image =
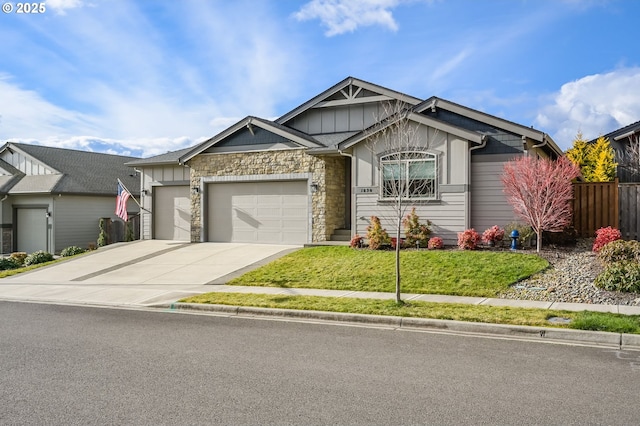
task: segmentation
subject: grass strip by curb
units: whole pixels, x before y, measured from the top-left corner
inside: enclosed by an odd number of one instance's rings
[[[196,303],[283,309],[308,310],[347,313],[422,318],[513,325],[537,326],[635,334],[640,334],[640,316],[633,316],[585,311],[578,312],[525,308],[484,306],[460,304],[413,301],[399,305],[393,300],[324,297],[318,296],[296,296],[282,295],[223,293],[213,292],[179,300],[184,303]],[[569,324],[557,324],[547,321],[552,317],[561,317],[571,320]]]

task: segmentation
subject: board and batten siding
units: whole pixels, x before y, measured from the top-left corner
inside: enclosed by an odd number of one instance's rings
[[[500,177],[503,172],[504,163],[516,157],[512,155],[484,155],[480,156],[472,156],[471,169],[471,226],[480,233],[494,225],[504,227],[509,223],[517,220],[512,207],[508,202],[503,190],[503,186]]]
[[[183,185],[189,185],[190,175],[190,168],[185,166],[173,165],[160,165],[158,166],[146,167],[142,168],[142,176],[141,189],[147,191],[147,195],[141,194],[141,202],[143,209],[141,213],[141,220],[140,225],[141,239],[151,239],[153,234],[153,202],[152,195],[154,186],[174,185],[178,184]]]
[[[308,134],[322,134],[361,131],[370,126],[380,119],[385,117],[385,110],[380,102],[353,105],[313,109],[306,111],[287,123],[291,127]]]
[[[36,175],[57,174],[58,172],[46,166],[42,163],[29,156],[17,151],[6,149],[0,156],[1,159],[27,175]]]
[[[55,222],[54,231],[54,245],[56,253],[69,246],[78,246],[86,249],[90,243],[96,244],[99,233],[99,219],[108,217],[114,220],[120,220],[115,214],[116,196],[78,196],[64,195],[60,197],[53,197],[53,210],[52,215]],[[139,211],[138,207],[133,200],[129,199],[127,209],[130,214]]]

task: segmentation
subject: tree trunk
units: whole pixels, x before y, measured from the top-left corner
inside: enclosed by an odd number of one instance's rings
[[[401,280],[400,261],[400,247],[401,245],[400,232],[402,220],[402,216],[403,215],[399,214],[397,219],[396,234],[395,260],[396,280],[396,302],[401,304],[401,288],[400,284]]]
[[[537,238],[536,247],[537,245],[537,250],[538,254],[541,250],[542,242],[542,230],[536,232]]]

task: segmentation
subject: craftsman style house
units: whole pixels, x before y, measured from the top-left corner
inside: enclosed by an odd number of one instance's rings
[[[134,194],[139,193],[139,178],[132,176],[133,170],[123,164],[136,158],[132,157],[96,153],[10,142],[0,148],[0,221],[2,228],[0,236],[0,246],[4,254],[19,251],[30,253],[40,250],[58,254],[63,248],[74,245],[85,248],[96,243],[99,232],[99,222],[101,218],[117,219],[114,213],[117,188],[117,180],[121,179]],[[136,204],[130,201],[127,208],[133,214],[139,210]]]
[[[191,148],[127,163],[140,171],[143,196],[142,237],[201,242],[207,241],[300,244],[325,241],[355,234],[365,235],[371,215],[380,216],[384,227],[392,228],[393,197],[400,195],[408,206],[415,207],[420,218],[433,223],[433,232],[450,244],[456,242],[457,232],[473,227],[481,231],[493,225],[504,225],[514,220],[514,215],[503,194],[500,179],[503,163],[524,154],[555,158],[563,154],[550,137],[543,132],[436,97],[423,100],[358,79],[349,77],[273,121],[249,116],[215,136]],[[411,145],[379,143],[381,134],[401,120],[405,121],[413,136]],[[398,195],[390,191],[394,184],[408,178],[409,173],[420,182]]]

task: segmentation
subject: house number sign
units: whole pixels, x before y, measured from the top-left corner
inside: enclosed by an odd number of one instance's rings
[[[358,194],[373,194],[378,192],[378,188],[376,187],[356,187],[355,189],[355,193]]]

